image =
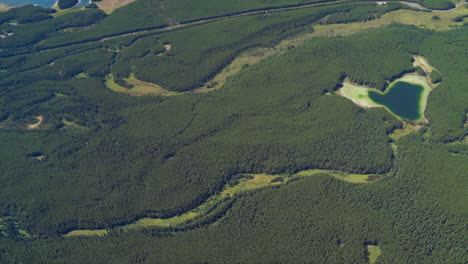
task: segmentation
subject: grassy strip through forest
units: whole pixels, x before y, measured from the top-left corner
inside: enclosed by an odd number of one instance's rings
[[[356,174],[331,170],[315,169],[311,169],[298,172],[291,175],[283,174],[274,175],[270,174],[253,174],[237,175],[235,184],[229,184],[219,193],[210,197],[203,203],[196,208],[180,215],[165,219],[157,218],[142,218],[132,223],[123,226],[119,226],[112,229],[84,230],[74,230],[64,235],[65,237],[84,236],[103,236],[114,230],[119,231],[127,231],[137,229],[152,227],[168,228],[175,227],[179,227],[196,219],[210,214],[216,206],[225,201],[247,192],[256,190],[270,186],[275,186],[287,183],[292,180],[298,180],[303,177],[307,177],[322,174],[327,174],[335,178],[346,182],[358,184],[365,184],[379,181],[383,176],[375,174]]]

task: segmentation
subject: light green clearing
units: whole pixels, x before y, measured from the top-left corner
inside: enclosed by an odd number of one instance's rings
[[[396,140],[400,139],[400,138],[418,130],[423,126],[419,125],[413,125],[409,123],[405,122],[403,122],[403,128],[399,129],[395,129],[389,136],[392,140]]]
[[[399,116],[395,115],[390,109],[385,106],[376,103],[370,98],[368,94],[369,90],[375,91],[381,94],[385,94],[384,93],[373,88],[351,83],[349,80],[345,80],[342,84],[342,88],[341,88],[335,93],[349,99],[358,105],[365,108],[378,107],[383,107],[393,115],[402,120]],[[420,107],[421,119],[415,122],[423,124],[427,123],[427,119],[423,116],[426,108],[428,97],[433,88],[434,85],[429,82],[426,77],[425,77],[412,73],[411,74],[407,74],[400,78],[395,80],[389,84],[389,90],[396,83],[400,81],[422,86],[424,88],[421,96]]]
[[[169,96],[174,95],[180,95],[184,93],[173,92],[163,89],[161,86],[147,82],[141,81],[135,78],[134,74],[131,74],[129,78],[124,78],[125,82],[133,86],[133,88],[129,89],[121,86],[115,82],[113,74],[109,74],[106,78],[106,86],[112,90],[116,92],[122,93],[134,96],[153,95]]]
[[[77,79],[82,78],[89,78],[89,75],[87,73],[83,72],[80,73],[75,76],[75,78],[79,78]]]
[[[64,237],[81,236],[103,236],[108,234],[108,230],[103,229],[101,230],[75,230],[70,232],[63,236],[66,236]]]
[[[376,262],[377,258],[381,255],[381,250],[379,246],[369,245],[367,247],[369,262],[370,263],[372,264]]]
[[[328,174],[336,178],[347,182],[360,184],[376,182],[381,179],[381,175],[369,174],[354,174],[337,171],[317,169],[312,169],[299,172],[292,175],[282,175],[278,174],[274,175],[266,174],[250,174],[242,176],[238,174],[238,182],[234,185],[228,185],[219,193],[209,198],[202,204],[196,208],[180,215],[165,219],[159,218],[143,218],[126,225],[114,228],[114,230],[125,231],[151,227],[178,227],[190,221],[208,214],[214,207],[223,201],[237,195],[241,195],[246,192],[271,186],[284,184],[294,178],[299,178],[311,176],[323,173]],[[97,230],[74,230],[64,235],[65,237],[82,236],[102,236],[108,234],[110,230],[103,229]]]
[[[62,119],[62,123],[66,126],[63,127],[66,129],[73,129],[84,130],[88,128],[83,126],[82,126],[75,123],[71,121],[69,121],[64,119],[63,121]]]

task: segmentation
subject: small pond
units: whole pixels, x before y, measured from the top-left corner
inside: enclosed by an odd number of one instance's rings
[[[423,94],[424,88],[420,85],[410,83],[402,81],[398,81],[388,88],[388,90],[384,93],[372,90],[369,90],[368,93],[369,98],[376,103],[384,106],[396,115],[404,119],[409,120],[416,120],[421,119],[422,115],[421,110],[421,99]]]

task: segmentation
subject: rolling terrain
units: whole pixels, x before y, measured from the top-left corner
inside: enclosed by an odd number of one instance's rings
[[[82,8],[58,15],[53,9],[28,6],[0,12],[0,131],[0,263],[466,263],[466,239],[468,155],[468,85],[468,9],[466,5],[443,1],[396,2],[342,1],[291,1],[137,0],[119,8]],[[392,106],[368,108],[379,103],[370,94],[389,95],[398,81],[413,81],[421,80],[422,96],[405,103],[414,109],[410,116],[399,116]]]

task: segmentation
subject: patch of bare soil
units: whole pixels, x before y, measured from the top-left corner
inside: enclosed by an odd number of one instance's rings
[[[27,125],[27,129],[30,130],[36,129],[40,126],[42,122],[44,117],[42,115],[34,117],[38,120],[37,122],[33,124],[29,124]]]
[[[96,5],[106,13],[108,14],[111,13],[116,9],[131,3],[135,1],[136,0],[104,0],[100,2],[95,2]]]

